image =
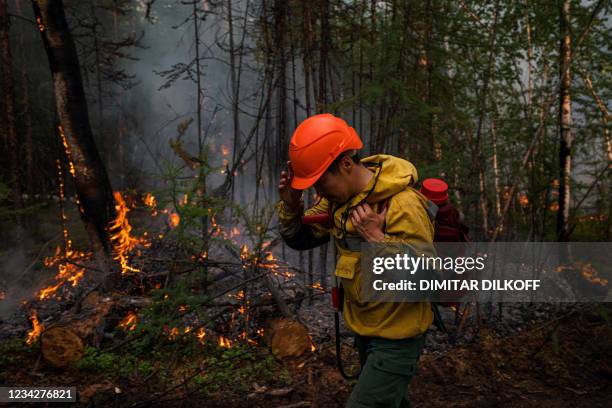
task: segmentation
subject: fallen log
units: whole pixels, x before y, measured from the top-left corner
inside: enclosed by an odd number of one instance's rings
[[[311,348],[311,340],[306,327],[302,324],[291,318],[282,317],[280,318],[275,318],[269,321],[267,333],[267,342],[271,349],[273,355],[280,359],[284,358],[299,357]]]
[[[56,322],[41,334],[41,349],[43,357],[50,365],[59,368],[66,368],[80,359],[83,355],[86,344],[99,347],[112,314],[120,313],[127,308],[132,309],[136,306],[147,306],[151,301],[145,298],[140,298],[104,296],[95,291],[90,293],[74,308],[68,311]]]

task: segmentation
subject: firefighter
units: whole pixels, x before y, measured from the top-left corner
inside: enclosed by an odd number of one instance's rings
[[[281,172],[279,187],[280,198],[279,213],[281,235],[289,247],[298,250],[306,250],[334,240],[338,254],[335,272],[343,290],[342,312],[345,324],[354,333],[361,365],[361,373],[347,403],[346,407],[410,407],[406,389],[416,370],[418,358],[424,345],[426,332],[433,320],[432,310],[428,302],[405,303],[365,302],[360,299],[361,276],[359,251],[361,242],[401,242],[409,244],[431,244],[435,232],[428,211],[428,200],[412,186],[418,179],[416,167],[406,160],[383,154],[360,158],[358,151],[364,146],[355,130],[343,120],[330,114],[319,114],[306,119],[296,129],[290,142],[288,170]],[[302,192],[313,186],[318,196],[318,202],[304,213]],[[302,215],[330,214],[330,223],[306,224],[301,222]]]

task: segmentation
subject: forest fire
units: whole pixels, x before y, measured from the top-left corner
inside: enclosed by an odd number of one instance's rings
[[[171,212],[168,216],[168,223],[170,227],[174,229],[175,228],[179,225],[180,221],[180,216],[179,214],[175,212]]]
[[[170,331],[168,337],[168,339],[172,341],[176,340],[179,334],[179,331],[177,327],[173,327]]]
[[[158,213],[157,206],[157,200],[155,196],[151,193],[147,192],[145,196],[143,198],[143,202],[147,207],[151,208],[151,215],[155,217]]]
[[[69,167],[69,171],[72,176],[75,177],[76,175],[75,167],[73,162],[69,144],[68,143],[67,139],[64,132],[63,126],[59,125],[58,128],[60,135],[61,140],[64,147],[65,153],[68,160]]]
[[[0,0],[2,166],[0,170],[0,204],[4,236],[0,243],[0,375],[5,388],[61,388],[62,395],[88,406],[167,406],[345,407],[366,387],[371,405],[388,406],[392,400],[415,406],[528,405],[608,406],[610,398],[612,251],[612,142],[609,99],[609,1],[400,2],[396,1],[284,2]],[[460,252],[476,249],[479,261],[495,249],[482,276],[464,302],[435,306],[435,325],[422,320],[423,303],[388,303],[390,290],[364,299],[359,287],[371,271],[359,262],[360,247],[341,257],[332,238],[347,235],[347,244],[382,236],[387,242],[455,240]],[[351,276],[354,288],[343,293],[343,311],[330,307],[330,291]],[[318,187],[339,171],[330,190],[363,200],[326,200]],[[394,367],[413,377],[411,390],[387,380]],[[443,264],[471,269],[473,258],[449,256]],[[434,206],[422,199],[429,194],[442,211],[426,216]],[[359,217],[368,202],[377,214]],[[411,352],[386,353],[407,343]],[[360,346],[367,344],[374,353],[364,356]],[[363,334],[351,345],[350,331]],[[417,175],[440,179],[431,185]],[[342,219],[328,225],[330,213]]]
[[[129,210],[120,192],[115,192],[114,196],[116,203],[115,207],[117,214],[116,218],[109,227],[109,231],[112,233],[110,237],[112,243],[115,251],[115,255],[114,259],[120,262],[122,274],[130,272],[139,272],[140,270],[128,264],[128,258],[129,254],[137,245],[148,246],[149,244],[146,239],[133,237],[131,234],[132,228],[127,217]]]
[[[201,344],[204,344],[204,340],[206,336],[206,333],[204,328],[201,327],[197,330],[196,335],[196,336],[198,340]]]
[[[232,341],[229,339],[223,336],[219,336],[218,340],[218,344],[220,347],[227,348],[231,348],[232,346]]]
[[[136,328],[138,320],[136,312],[130,311],[126,316],[117,326],[127,331],[134,331]]]
[[[43,22],[41,17],[36,17],[36,24],[40,32],[44,32],[45,30],[45,26]]]
[[[30,345],[33,344],[40,335],[44,329],[44,326],[40,323],[38,319],[36,310],[32,310],[29,320],[31,321],[33,327],[31,331],[28,332],[26,340],[26,344]]]
[[[57,291],[64,283],[69,282],[74,288],[84,276],[85,268],[79,265],[80,263],[89,259],[91,254],[72,249],[72,241],[68,239],[66,242],[66,247],[64,251],[58,245],[54,256],[45,258],[44,263],[45,267],[49,268],[57,266],[58,272],[55,278],[58,282],[54,285],[51,285],[40,290],[37,295],[39,300],[43,300],[49,298],[54,295]]]
[[[312,286],[313,289],[316,289],[321,291],[325,291],[325,289],[323,288],[321,283],[319,282],[315,282]]]

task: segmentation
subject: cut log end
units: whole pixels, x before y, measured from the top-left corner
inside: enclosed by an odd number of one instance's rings
[[[42,333],[41,338],[41,347],[43,358],[51,365],[58,368],[65,368],[77,361],[81,359],[84,353],[84,344],[80,337],[73,331],[65,327],[57,326],[49,329]]]
[[[286,358],[299,357],[311,348],[311,341],[306,327],[293,319],[287,318],[276,318],[269,323],[268,336],[268,343],[274,356],[278,358]]]

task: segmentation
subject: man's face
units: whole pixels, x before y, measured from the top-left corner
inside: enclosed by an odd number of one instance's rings
[[[320,177],[314,185],[314,187],[318,195],[338,204],[342,204],[348,201],[354,194],[351,187],[354,181],[352,175],[354,168],[354,163],[348,156],[344,156],[335,172],[328,170]]]

